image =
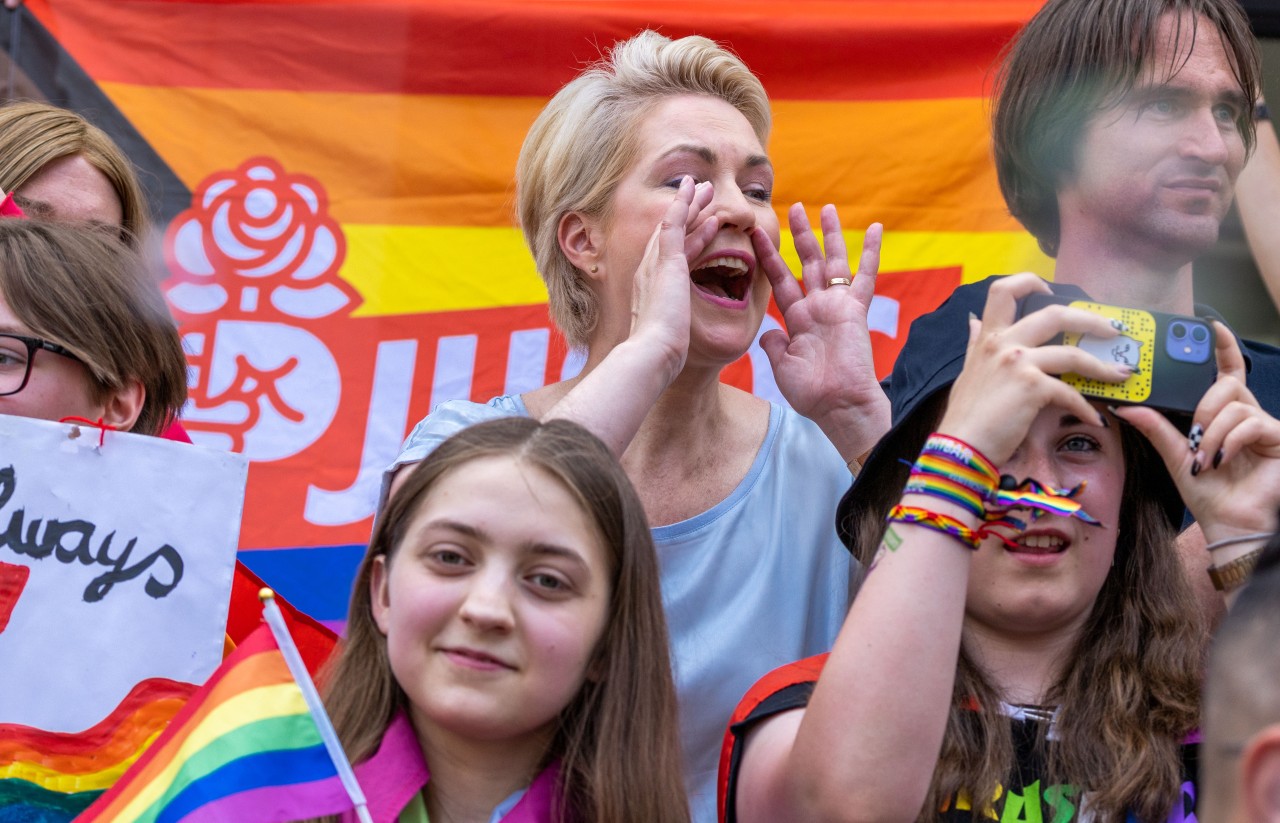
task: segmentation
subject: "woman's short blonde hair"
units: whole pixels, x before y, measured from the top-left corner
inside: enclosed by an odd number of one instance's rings
[[[133,165],[106,133],[75,112],[42,102],[20,101],[0,106],[0,187],[6,192],[14,192],[50,163],[66,157],[81,156],[107,178],[122,204],[121,239],[137,250],[149,223],[145,197]]]
[[[763,146],[767,142],[771,121],[768,97],[761,83],[738,57],[705,37],[693,36],[672,40],[653,31],[646,31],[616,44],[609,54],[562,88],[543,109],[525,138],[517,163],[517,206],[520,225],[548,290],[551,316],[572,346],[583,347],[598,318],[598,305],[581,272],[570,262],[558,244],[558,228],[563,215],[575,211],[606,219],[611,196],[635,157],[637,125],[662,98],[689,94],[710,96],[724,100],[744,115]]]

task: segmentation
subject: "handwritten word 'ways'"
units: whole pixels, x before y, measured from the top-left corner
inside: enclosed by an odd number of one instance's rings
[[[95,553],[92,546],[96,525],[86,520],[79,519],[63,521],[34,518],[27,521],[26,510],[21,508],[11,513],[7,527],[0,535],[0,548],[8,547],[15,553],[37,559],[52,557],[64,564],[80,563],[86,566],[98,565],[107,569],[86,586],[83,596],[85,602],[99,602],[116,584],[136,578],[155,564],[168,564],[167,582],[151,572],[144,586],[145,592],[153,598],[162,598],[172,592],[182,578],[184,563],[177,550],[167,544],[134,563],[130,563],[138,538],[134,537],[113,557],[111,551],[116,534],[114,530],[102,538]],[[6,506],[18,487],[13,465],[0,470],[0,511]]]

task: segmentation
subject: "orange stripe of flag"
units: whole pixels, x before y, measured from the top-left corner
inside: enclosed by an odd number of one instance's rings
[[[270,145],[284,167],[317,177],[327,189],[332,214],[342,223],[376,225],[509,226],[513,224],[514,168],[521,140],[545,101],[541,98],[363,95],[148,87],[104,83],[113,101],[163,154],[178,176],[193,188],[212,171],[239,166],[248,147]],[[1013,231],[1019,228],[1005,210],[990,161],[986,111],[980,98],[886,102],[780,101],[774,104],[775,126],[769,148],[777,173],[775,200],[781,217],[791,202],[836,203],[847,226],[859,228],[877,219],[896,231]],[[340,113],[342,128],[332,127]]]

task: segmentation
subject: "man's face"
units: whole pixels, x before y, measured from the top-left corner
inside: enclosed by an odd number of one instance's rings
[[[1249,102],[1234,76],[1218,29],[1207,18],[1199,17],[1196,39],[1189,44],[1192,19],[1188,14],[1181,19],[1181,43],[1173,47],[1179,17],[1169,13],[1159,21],[1155,48],[1133,89],[1112,105],[1096,112],[1085,127],[1077,148],[1073,171],[1058,190],[1064,243],[1073,232],[1087,243],[1117,245],[1133,253],[1148,249],[1154,254],[1193,258],[1217,240],[1219,225],[1232,200],[1235,180],[1244,166],[1246,154],[1237,119]]]

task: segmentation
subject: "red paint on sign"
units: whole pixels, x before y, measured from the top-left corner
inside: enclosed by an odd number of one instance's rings
[[[30,574],[29,567],[0,562],[0,632],[4,631],[8,624],[14,608],[24,589]]]

